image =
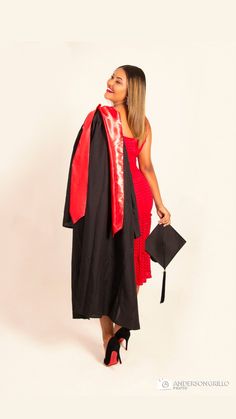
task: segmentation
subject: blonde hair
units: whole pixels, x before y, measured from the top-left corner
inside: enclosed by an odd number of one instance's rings
[[[147,132],[147,119],[145,115],[146,84],[146,78],[144,73],[142,69],[136,66],[128,65],[124,65],[117,67],[123,69],[126,74],[128,86],[128,90],[127,97],[128,95],[127,110],[127,121],[130,129],[134,137],[142,142],[146,138]]]

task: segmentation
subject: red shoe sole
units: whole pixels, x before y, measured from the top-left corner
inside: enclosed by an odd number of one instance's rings
[[[117,341],[121,342],[125,339],[123,338],[119,338],[119,340]]]
[[[118,363],[118,353],[116,351],[112,351],[110,360],[109,364],[106,365],[109,366],[114,365]]]

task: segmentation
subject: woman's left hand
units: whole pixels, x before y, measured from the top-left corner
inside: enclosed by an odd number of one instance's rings
[[[169,211],[163,206],[165,205],[159,205],[161,206],[156,206],[157,213],[160,218],[158,224],[163,224],[164,226],[164,227],[169,224],[170,224],[170,219],[171,215]]]

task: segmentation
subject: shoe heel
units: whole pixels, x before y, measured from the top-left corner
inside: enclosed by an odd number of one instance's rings
[[[128,329],[125,327],[121,327],[115,334],[115,335],[117,338],[120,344],[124,339],[126,340],[126,344],[125,348],[127,351],[128,347],[128,341],[130,337],[130,333],[129,329]]]

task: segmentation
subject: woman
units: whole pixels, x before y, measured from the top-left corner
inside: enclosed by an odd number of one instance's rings
[[[138,315],[137,294],[140,286],[151,276],[150,267],[150,257],[144,249],[144,241],[150,231],[152,203],[154,199],[160,222],[166,225],[170,223],[170,214],[163,204],[161,199],[157,181],[150,157],[151,139],[151,126],[145,115],[145,92],[146,88],[145,75],[139,67],[124,65],[116,69],[107,82],[107,88],[104,97],[112,102],[113,107],[99,106],[88,115],[76,139],[71,159],[64,212],[63,227],[73,227],[72,262],[72,296],[73,318],[84,318],[96,317],[100,318],[105,356],[104,361],[105,365],[112,365],[121,360],[119,352],[121,340],[126,339],[126,350],[131,329],[136,330],[140,328]],[[135,160],[138,156],[140,170],[136,167]]]

